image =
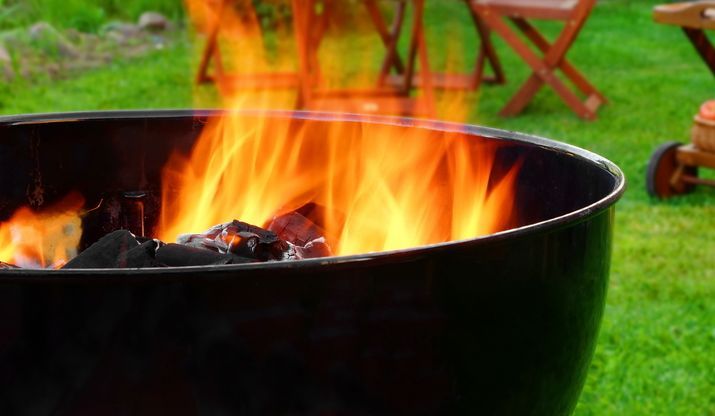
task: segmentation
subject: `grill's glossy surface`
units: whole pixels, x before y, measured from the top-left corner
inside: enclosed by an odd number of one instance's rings
[[[0,271],[0,414],[112,415],[187,414],[304,415],[569,414],[575,405],[594,349],[607,288],[614,206],[624,187],[623,175],[612,163],[585,151],[543,139],[479,127],[399,119],[326,114],[274,112],[269,117],[290,118],[318,131],[328,122],[359,128],[360,123],[386,123],[397,129],[429,129],[437,140],[452,134],[473,136],[474,142],[497,140],[506,144],[498,156],[502,162],[524,157],[515,196],[521,213],[519,227],[491,236],[391,252],[293,262],[212,267],[124,270]],[[160,169],[172,149],[188,151],[207,119],[218,115],[212,111],[142,111],[0,117],[0,220],[22,204],[54,201],[73,189],[87,196],[87,206],[121,192],[141,189],[154,196],[160,188]],[[86,219],[85,246],[117,221],[101,211]],[[158,208],[158,199],[148,198],[149,231]]]

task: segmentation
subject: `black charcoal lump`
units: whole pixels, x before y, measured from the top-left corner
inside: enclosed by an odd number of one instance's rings
[[[63,266],[63,269],[113,268],[130,267],[143,267],[141,266],[133,266],[128,263],[138,263],[143,264],[151,260],[145,256],[149,256],[143,248],[137,251],[129,252],[141,245],[135,236],[130,232],[126,230],[117,230],[106,235],[93,244]]]

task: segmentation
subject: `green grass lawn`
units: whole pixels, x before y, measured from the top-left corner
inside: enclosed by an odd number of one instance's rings
[[[611,159],[625,171],[630,188],[618,204],[610,289],[597,351],[576,415],[715,415],[715,189],[701,187],[693,194],[664,202],[650,199],[644,191],[644,173],[652,149],[666,140],[688,141],[691,120],[700,103],[715,96],[715,80],[678,28],[652,23],[651,8],[660,1],[632,0],[601,0],[568,56],[610,100],[593,123],[579,120],[551,91],[544,88],[521,116],[505,119],[495,115],[528,75],[527,68],[499,39],[495,40],[509,80],[505,86],[486,86],[469,98],[473,105],[470,122],[548,137],[583,147]],[[215,94],[210,87],[194,88],[192,82],[196,51],[188,42],[137,60],[118,62],[108,67],[61,81],[18,82],[0,86],[0,114],[98,109],[169,108],[216,105]],[[471,58],[476,40],[462,5],[434,2],[428,13],[432,50],[441,52],[445,32],[465,42],[451,45]],[[712,171],[702,171],[703,175],[713,176]]]

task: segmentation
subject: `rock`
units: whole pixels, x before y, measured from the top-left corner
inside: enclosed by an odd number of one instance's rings
[[[169,20],[165,16],[157,12],[149,11],[143,13],[140,17],[138,23],[139,28],[146,31],[163,31],[169,28]]]
[[[70,28],[64,31],[64,35],[69,42],[74,45],[81,49],[82,47],[96,43],[100,38],[95,34],[83,32],[73,28]]]
[[[22,65],[20,68],[20,74],[22,78],[29,79],[31,78],[33,74],[29,66],[25,65]]]
[[[66,30],[65,30],[64,34],[65,36],[68,40],[69,41],[73,43],[77,43],[81,42],[82,36],[82,32],[74,28],[70,28]]]
[[[53,26],[46,22],[39,22],[32,25],[28,30],[29,37],[33,40],[38,40],[44,37],[48,33],[53,33],[57,31]]]
[[[57,49],[60,55],[64,57],[72,58],[76,58],[80,56],[80,52],[75,46],[68,42],[61,42],[57,44]]]
[[[57,63],[53,62],[49,62],[44,65],[44,72],[52,78],[56,78],[60,76],[62,67]]]
[[[4,45],[0,44],[0,64],[6,63],[10,63],[13,61],[12,60],[8,51]]]
[[[24,30],[25,29],[17,28],[12,30],[2,32],[0,35],[0,43],[4,44],[7,49],[14,50],[21,47],[26,44]]]
[[[4,45],[0,43],[0,69],[1,75],[5,81],[12,81],[15,76],[15,72],[12,63],[12,59],[8,51]]]
[[[136,37],[141,35],[141,28],[137,25],[132,24],[130,23],[114,21],[106,24],[102,27],[101,32],[107,34],[115,33],[120,35],[124,38]]]
[[[62,56],[70,58],[75,58],[81,55],[79,51],[63,34],[47,22],[38,22],[30,27],[28,30],[28,34],[31,40],[48,51],[55,51]]]
[[[151,42],[153,45],[155,49],[163,49],[166,43],[166,40],[161,36],[157,35],[153,35],[152,37],[151,35]]]
[[[111,41],[117,44],[118,45],[124,45],[128,42],[128,37],[119,32],[111,31],[104,35],[106,39]]]

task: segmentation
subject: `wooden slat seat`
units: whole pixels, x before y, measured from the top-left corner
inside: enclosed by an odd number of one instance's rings
[[[576,38],[595,4],[597,0],[471,0],[471,6],[478,16],[514,50],[532,70],[532,74],[501,111],[502,116],[512,116],[520,113],[532,99],[542,86],[548,86],[579,116],[585,119],[594,119],[598,108],[606,102],[606,98],[566,59],[566,55]],[[544,19],[562,21],[563,27],[559,35],[551,42],[530,21],[535,19]],[[555,74],[559,70],[572,85],[571,87]],[[513,26],[507,25],[506,18],[512,22]]]
[[[715,29],[715,1],[699,1],[697,2],[672,3],[655,6],[653,10],[653,18],[656,23],[667,24],[698,29]]]
[[[655,6],[653,10],[653,18],[656,23],[680,26],[698,53],[715,76],[715,49],[709,37],[705,34],[704,30],[715,30],[715,1],[690,1],[692,2],[670,3]]]
[[[566,20],[570,17],[575,6],[579,0],[477,0],[472,3],[490,7],[494,10],[503,15],[535,19],[562,20]]]

